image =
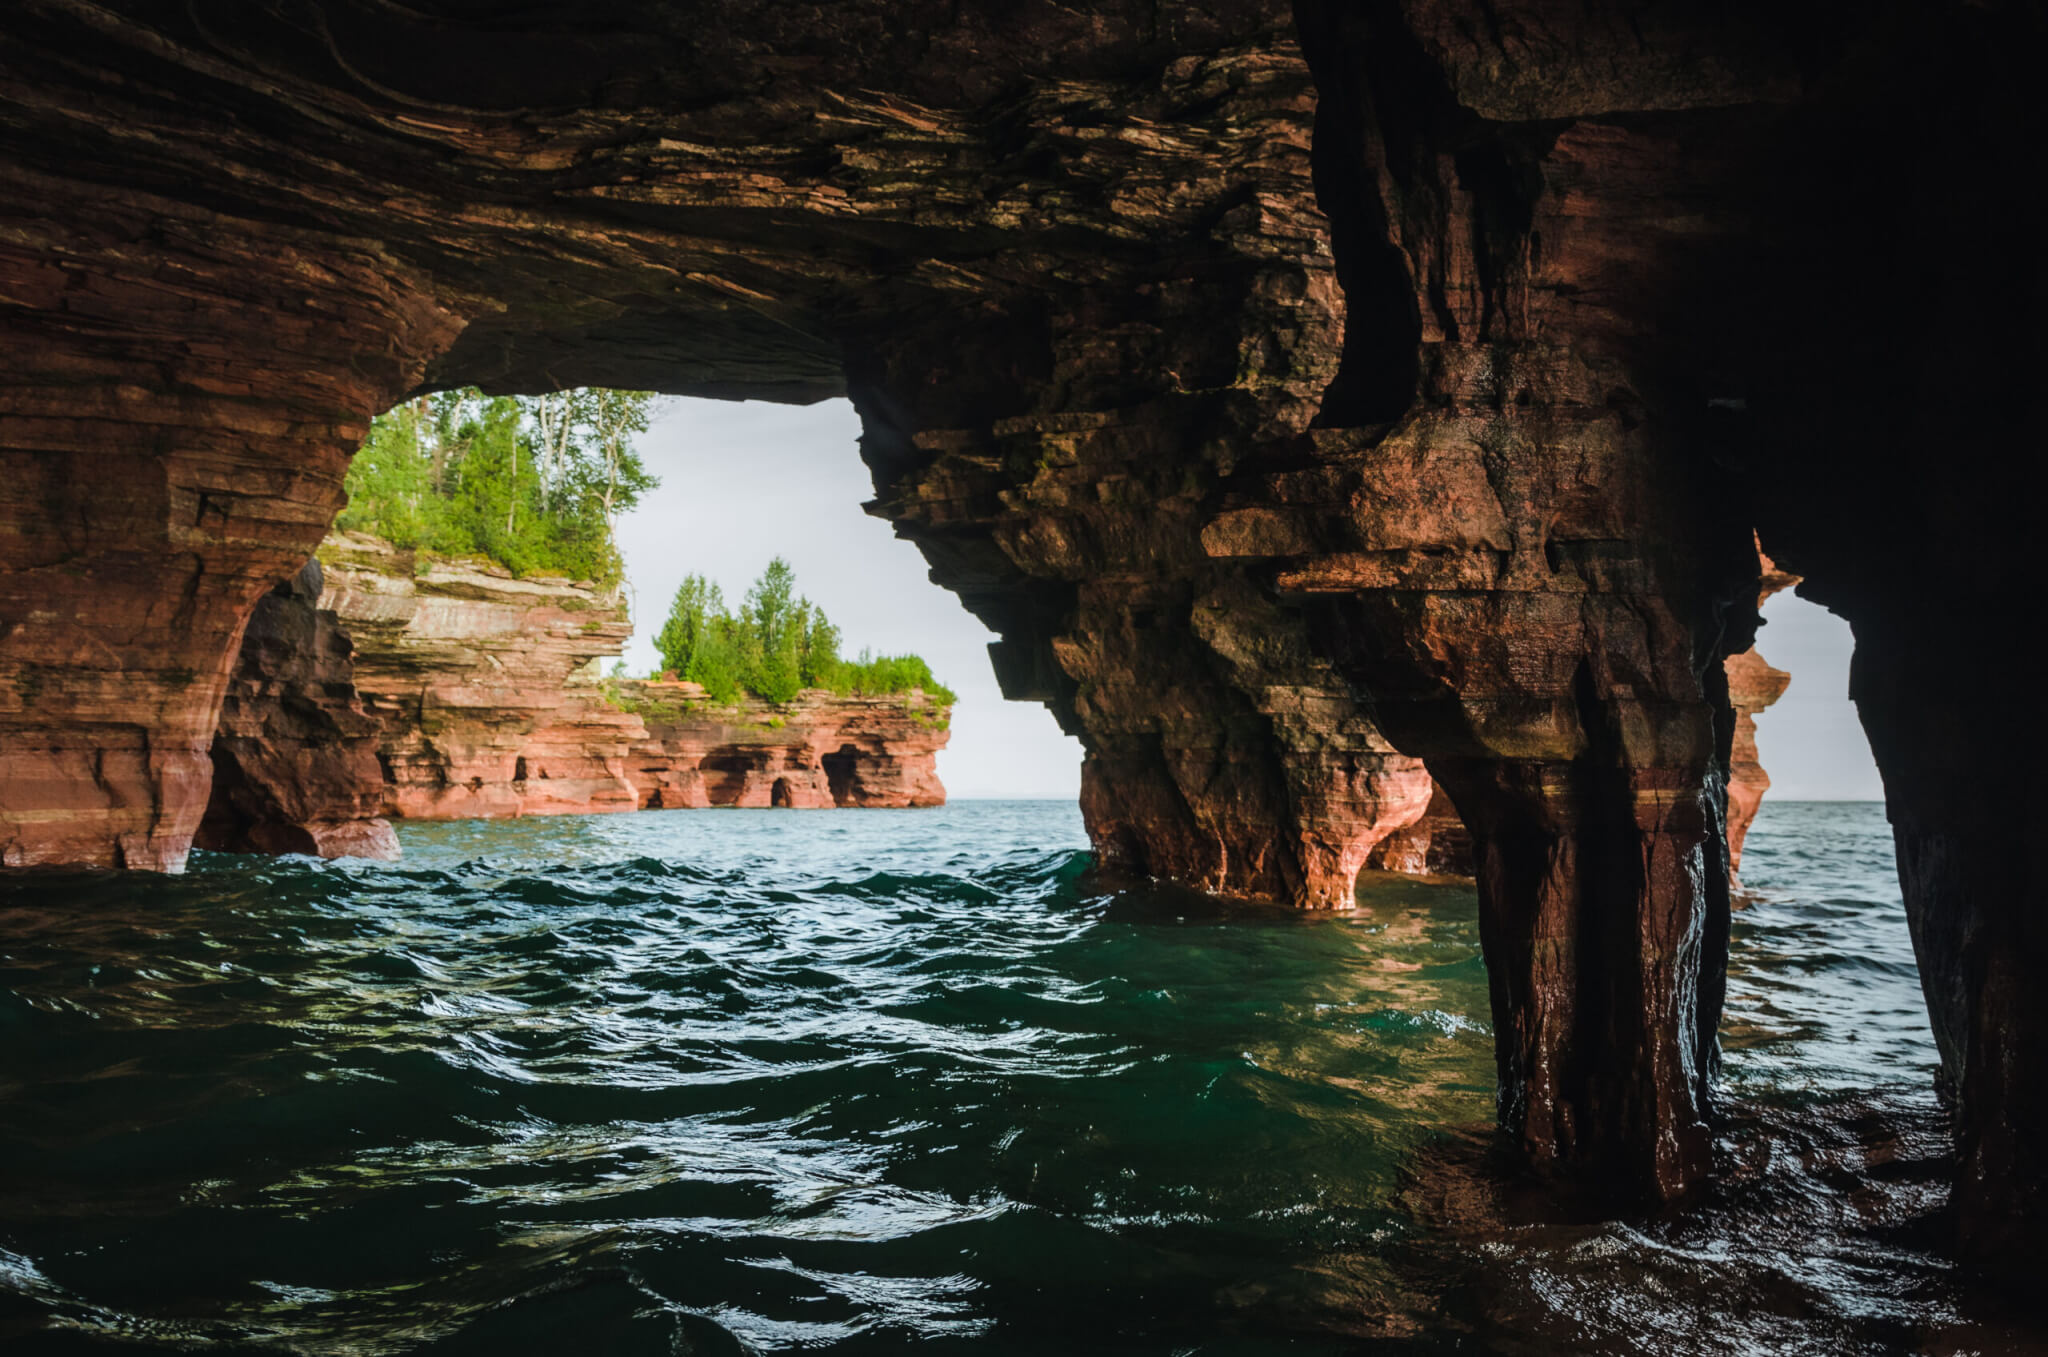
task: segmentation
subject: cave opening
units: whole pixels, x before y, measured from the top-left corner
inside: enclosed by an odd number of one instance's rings
[[[1429,867],[1468,851],[1483,905],[1503,1121],[1533,1159],[1587,1162],[1675,1200],[1705,1171],[1661,1148],[1703,1126],[1726,899],[1718,759],[1734,764],[1715,641],[1747,606],[1746,525],[1757,521],[1857,628],[1856,693],[1890,793],[1888,834],[1857,820],[1869,876],[1899,882],[1957,1112],[1957,1228],[1980,1260],[2037,1260],[2045,1247],[2048,1017],[2037,822],[2025,532],[1989,530],[2035,496],[2026,404],[1953,394],[2023,388],[2041,343],[2027,328],[2026,153],[2039,142],[2030,7],[1696,23],[1684,6],[1622,33],[1568,4],[1524,17],[1425,5],[1227,7],[1169,26],[1147,7],[953,14],[928,35],[851,10],[802,26],[739,5],[719,41],[692,43],[662,8],[624,1],[597,31],[546,5],[487,27],[402,6],[312,5],[314,27],[259,3],[230,36],[166,6],[102,24],[76,5],[10,15],[9,218],[0,598],[0,856],[7,865],[181,869],[212,785],[239,805],[224,834],[294,824],[321,855],[396,850],[386,818],[514,818],[535,811],[834,802],[838,733],[798,749],[780,712],[693,735],[707,683],[600,672],[664,612],[671,588],[640,586],[646,617],[619,618],[600,559],[529,554],[553,491],[522,499],[516,468],[558,465],[566,443],[490,444],[514,466],[511,492],[466,523],[515,560],[501,577],[391,541],[321,542],[325,523],[393,444],[349,455],[371,413],[406,394],[635,383],[739,401],[676,423],[694,461],[672,477],[716,523],[641,507],[661,568],[715,578],[736,599],[779,550],[843,626],[827,588],[901,601],[891,575],[825,530],[865,497],[986,635],[1000,696],[1047,704],[1060,733],[1002,743],[989,767],[1085,742],[1078,797],[1092,841],[1134,880],[1333,911],[1355,904],[1360,859]],[[479,656],[474,683],[414,683],[385,642],[425,616],[435,652]],[[1781,799],[1725,803],[1762,826],[1740,868],[1762,882]],[[1784,950],[1835,958],[1839,917],[1788,925]],[[1735,1043],[1775,1021],[1738,993]],[[436,495],[466,473],[438,455],[421,463]],[[790,429],[836,418],[830,457]],[[891,713],[907,742],[937,718],[909,705]],[[772,431],[723,438],[717,420],[738,411]],[[1701,437],[1701,399],[1737,437]],[[812,505],[836,467],[860,484]]]
[[[844,806],[852,803],[857,789],[858,750],[849,744],[821,757],[821,761],[827,780],[829,792],[835,804]]]

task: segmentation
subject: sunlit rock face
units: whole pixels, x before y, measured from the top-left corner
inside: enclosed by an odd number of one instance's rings
[[[1725,661],[1729,698],[1735,716],[1727,789],[1727,835],[1731,871],[1739,870],[1743,843],[1772,782],[1761,762],[1756,739],[1756,716],[1783,696],[1793,676],[1768,664],[1754,646]],[[1759,559],[1762,574],[1758,602],[1759,611],[1771,595],[1796,585],[1799,578],[1779,569],[1768,557]]]
[[[789,704],[717,704],[693,683],[598,680],[632,633],[620,596],[582,581],[516,577],[489,563],[426,560],[365,533],[335,533],[323,543],[317,560],[261,602],[248,629],[212,750],[216,775],[198,846],[232,851],[301,852],[325,856],[397,857],[398,844],[387,819],[490,818],[714,806],[811,808],[930,806],[945,802],[935,759],[949,737],[947,712],[920,692],[871,698],[807,691]]]
[[[320,605],[354,646],[348,694],[368,710],[375,754],[358,771],[378,812],[405,819],[489,818],[715,806],[814,808],[924,806],[944,803],[934,757],[949,735],[946,712],[919,693],[870,698],[807,691],[789,704],[713,703],[696,684],[599,680],[632,633],[620,595],[580,581],[517,577],[489,563],[431,561],[364,534],[336,533],[320,547],[326,577]]]
[[[626,773],[626,756],[645,731],[639,718],[606,702],[593,669],[619,655],[632,630],[622,599],[583,582],[548,578],[519,579],[488,563],[427,561],[371,536],[344,533],[331,536],[320,548],[326,583],[321,603],[335,614],[355,645],[354,684],[381,727],[376,750],[386,812],[402,818],[440,819],[636,809],[640,800]]]
[[[731,707],[711,702],[698,684],[635,680],[615,686],[621,702],[645,721],[647,735],[633,746],[626,768],[643,809],[722,807],[812,809],[925,807],[945,804],[946,794],[937,774],[936,756],[949,740],[948,712],[921,692],[865,697],[806,690],[788,704],[771,705],[750,699]]]
[[[1759,579],[1752,536],[1857,628],[1856,695],[1885,777],[1931,1008],[1960,1111],[1962,1233],[1982,1253],[2033,1258],[2048,1216],[2048,998],[2038,820],[2025,507],[2044,502],[2028,391],[2043,368],[2029,166],[2041,141],[2038,6],[1647,6],[1623,16],[1574,0],[1276,5],[758,4],[529,8],[479,24],[468,5],[251,2],[211,24],[198,8],[12,6],[0,111],[0,852],[8,863],[178,864],[206,802],[208,747],[248,613],[318,545],[367,417],[422,386],[611,384],[734,397],[854,399],[881,512],[996,633],[995,667],[1011,695],[1046,701],[1088,750],[1084,806],[1105,864],[1235,894],[1345,905],[1356,863],[1428,811],[1431,774],[1470,829],[1494,999],[1504,1122],[1539,1163],[1584,1163],[1670,1196],[1704,1172],[1728,916],[1727,786],[1736,733],[1724,660],[1749,648]],[[638,799],[627,775],[584,768],[563,780]]]

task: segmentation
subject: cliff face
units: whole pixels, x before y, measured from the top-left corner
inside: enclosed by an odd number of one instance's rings
[[[217,774],[201,847],[395,857],[397,844],[382,816],[416,819],[486,818],[708,806],[891,807],[944,804],[934,759],[948,738],[948,713],[918,693],[870,699],[807,691],[791,704],[718,707],[694,684],[599,681],[595,671],[619,654],[632,629],[620,602],[581,582],[518,578],[488,563],[427,561],[369,535],[337,533],[324,542],[318,560],[263,602],[250,627],[213,749]]]
[[[2026,174],[2042,138],[2039,5],[1607,6],[1569,0],[1027,4],[723,4],[714,23],[654,0],[519,8],[482,23],[468,5],[249,0],[226,30],[179,6],[9,6],[0,85],[0,850],[6,861],[176,866],[205,805],[211,738],[248,613],[318,545],[367,417],[421,386],[615,384],[708,395],[856,401],[880,511],[993,630],[1005,691],[1048,703],[1087,749],[1085,812],[1105,862],[1221,891],[1330,905],[1370,846],[1426,813],[1431,773],[1470,826],[1495,1009],[1503,1123],[1537,1163],[1590,1163],[1671,1196],[1704,1173],[1728,926],[1724,797],[1734,723],[1724,659],[1750,647],[1758,585],[1752,533],[1857,630],[1856,696],[1882,770],[1935,1030],[1960,1106],[1959,1228],[1985,1257],[2038,1258],[2048,1237],[2048,995],[2041,856],[2014,826],[2046,819],[2027,632],[2034,566],[2015,508],[2044,500],[2029,386],[2048,363],[2028,300],[2047,290]],[[476,719],[397,770],[418,805],[516,799],[517,753],[482,729],[585,720],[529,701],[520,678],[389,698]],[[638,799],[622,761],[542,762],[573,803]]]
[[[385,818],[385,787],[378,759],[380,724],[362,705],[353,681],[354,649],[333,610],[320,607],[324,575],[314,560],[259,601],[245,632],[211,749],[213,775],[210,798],[195,841],[198,847],[227,851],[396,859],[397,839]]]
[[[622,603],[570,580],[513,578],[508,571],[478,563],[423,561],[364,534],[335,534],[320,549],[327,580],[321,606],[333,610],[356,646],[354,683],[381,727],[378,749],[389,815],[434,819],[634,809],[639,799],[625,772],[627,751],[646,733],[637,718],[606,703],[590,668],[619,654],[632,631]]]
[[[936,774],[936,755],[949,739],[948,713],[919,693],[873,697],[843,697],[812,690],[779,707],[750,700],[737,707],[718,707],[693,683],[636,681],[611,685],[618,701],[646,721],[646,737],[635,744],[626,767],[642,808],[750,807],[754,808],[911,807],[943,805],[946,794]]]

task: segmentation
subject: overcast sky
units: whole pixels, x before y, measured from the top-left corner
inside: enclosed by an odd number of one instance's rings
[[[1818,605],[1798,598],[1789,590],[1774,595],[1763,607],[1765,626],[1759,630],[1755,648],[1766,661],[1792,675],[1785,696],[1757,717],[1759,760],[1772,780],[1769,798],[1784,800],[1882,800],[1882,785],[1864,733],[1848,696],[1848,670],[1854,643],[1847,623]]]
[[[718,581],[733,606],[774,555],[791,562],[800,589],[840,626],[847,655],[869,645],[879,653],[919,652],[960,696],[949,746],[939,757],[939,773],[952,797],[1074,798],[1078,793],[1080,750],[1039,704],[1002,701],[984,649],[992,636],[948,592],[929,582],[921,553],[859,507],[873,495],[869,476],[857,453],[858,419],[841,399],[807,407],[676,399],[642,441],[641,452],[662,485],[620,523],[620,539],[636,601],[636,634],[625,658],[632,673],[649,673],[657,663],[652,639],[683,576],[698,572]],[[1846,692],[1850,642],[1847,624],[1786,591],[1767,603],[1758,649],[1768,661],[1794,675],[1786,697],[1759,718],[1759,749],[1776,799],[1881,799],[1880,783]]]
[[[684,575],[700,573],[718,582],[732,607],[772,558],[781,554],[794,568],[798,591],[823,608],[842,633],[842,654],[917,652],[929,661],[937,678],[959,694],[949,745],[939,756],[938,771],[951,797],[1076,798],[1081,751],[1040,704],[1005,702],[996,687],[985,647],[994,637],[947,591],[930,583],[922,553],[860,507],[874,495],[869,474],[857,451],[859,422],[849,401],[836,400],[809,406],[676,399],[639,444],[645,463],[663,484],[621,521],[619,535],[635,597],[635,636],[625,656],[630,673],[649,673],[658,661],[652,640]]]

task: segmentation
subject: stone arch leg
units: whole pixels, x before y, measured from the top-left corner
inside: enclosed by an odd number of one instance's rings
[[[2038,722],[2036,665],[2013,645],[2009,614],[1949,601],[1941,618],[1912,609],[1885,609],[1857,622],[1851,689],[1882,774],[1896,848],[1900,883],[1942,1068],[1940,1083],[1955,1105],[1957,1162],[1954,1204],[1961,1250],[2009,1275],[2037,1277],[2048,1256],[2048,1175],[2040,1152],[2048,1137],[2048,872],[2038,842],[2048,807],[2037,761],[2013,755]],[[1971,680],[1958,686],[1953,659],[1971,655]]]
[[[1730,721],[1716,652],[1697,645],[1656,600],[1509,593],[1482,604],[1463,597],[1356,597],[1328,604],[1329,632],[1347,669],[1376,695],[1375,712],[1396,744],[1420,753],[1471,831],[1495,1029],[1501,1122],[1536,1165],[1592,1165],[1602,1180],[1659,1198],[1679,1196],[1705,1174],[1729,923],[1723,791]],[[1450,659],[1465,677],[1456,691],[1440,688],[1413,662],[1423,654]],[[1656,660],[1633,672],[1616,663],[1629,655]]]

